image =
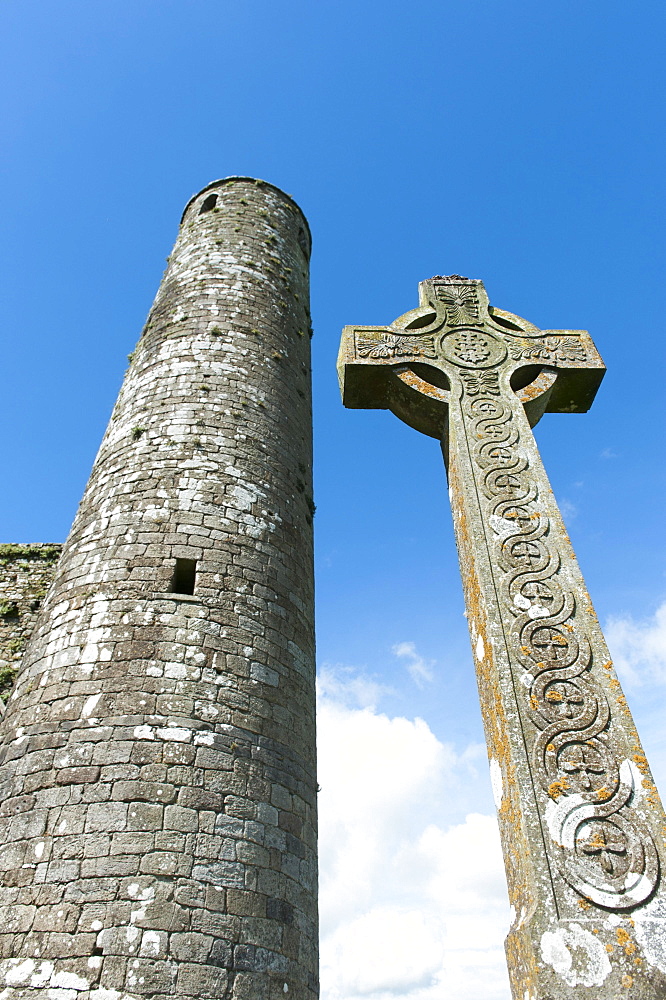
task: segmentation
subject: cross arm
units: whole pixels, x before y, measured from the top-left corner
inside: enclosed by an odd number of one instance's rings
[[[512,381],[514,389],[521,380],[520,372],[537,365],[552,367],[557,374],[544,412],[584,413],[589,410],[606,370],[605,366],[587,330],[540,330],[516,316],[522,325],[523,337],[519,334],[507,338],[510,360],[517,362]],[[496,320],[512,315],[491,307],[491,314]]]
[[[416,430],[439,439],[443,437],[447,417],[450,382],[439,357],[434,335],[401,330],[397,322],[390,327],[364,327],[348,326],[344,328],[338,359],[338,375],[343,403],[346,408],[374,408],[389,409]],[[412,310],[407,316],[411,316],[420,310]]]
[[[544,412],[582,413],[589,410],[606,368],[586,330],[542,330],[521,317],[490,305],[482,282],[455,276],[432,278],[419,284],[420,305],[386,326],[345,326],[338,359],[338,373],[344,406],[351,408],[388,408],[410,425],[432,437],[441,437],[445,426],[449,391],[464,370],[495,371],[507,380],[524,406],[532,427]]]

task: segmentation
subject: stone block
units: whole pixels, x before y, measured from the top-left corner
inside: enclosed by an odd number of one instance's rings
[[[163,783],[143,781],[119,781],[113,786],[112,799],[130,802],[143,801],[147,802],[165,804],[173,802],[178,791],[174,785]]]
[[[166,807],[164,818],[165,828],[185,832],[196,832],[198,829],[198,812],[193,809],[187,809],[180,806],[171,805]]]
[[[180,962],[206,963],[214,941],[212,936],[194,932],[180,932],[171,934],[169,941],[169,949],[170,955]]]
[[[155,960],[147,958],[139,958],[130,962],[125,985],[129,992],[139,992],[150,995],[162,991],[173,994],[178,972],[177,966],[173,963],[162,960]]]
[[[86,831],[114,832],[123,831],[126,827],[127,821],[128,807],[125,802],[103,802],[101,803],[93,803],[88,807],[85,827]]]
[[[127,817],[127,830],[143,830],[152,832],[161,830],[163,822],[164,808],[161,804],[138,802],[132,802],[129,807]]]
[[[189,910],[179,905],[166,901],[150,902],[140,901],[139,911],[134,918],[136,925],[149,929],[162,930],[171,932],[188,930],[190,922]]]
[[[178,971],[177,988],[179,992],[199,998],[219,998],[227,995],[228,981],[228,976],[225,969],[209,965],[201,965],[193,963],[180,964]]]
[[[97,766],[80,766],[78,767],[65,767],[58,771],[55,778],[57,784],[62,785],[94,783],[98,779],[101,769]]]

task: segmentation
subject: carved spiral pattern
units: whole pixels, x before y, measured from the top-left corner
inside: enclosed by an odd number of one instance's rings
[[[526,451],[521,447],[519,427],[509,404],[503,400],[497,372],[478,373],[462,371],[463,403],[482,500],[498,547],[495,562],[501,573],[501,601],[514,618],[511,634],[511,659],[520,663],[517,689],[525,692],[524,708],[536,728],[531,760],[534,776],[547,800],[546,817],[563,877],[583,896],[608,909],[630,909],[645,901],[653,893],[659,878],[658,855],[652,838],[631,803],[635,792],[634,770],[628,760],[620,763],[614,743],[610,704],[591,671],[592,654],[583,623],[577,615],[576,597],[562,572],[556,537],[544,512],[539,509],[539,490],[536,475],[531,474]]]

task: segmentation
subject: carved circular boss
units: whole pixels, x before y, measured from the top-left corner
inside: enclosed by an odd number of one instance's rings
[[[440,350],[446,359],[458,367],[473,368],[490,368],[498,365],[506,359],[507,349],[504,343],[498,338],[484,330],[472,328],[458,328],[442,337]]]

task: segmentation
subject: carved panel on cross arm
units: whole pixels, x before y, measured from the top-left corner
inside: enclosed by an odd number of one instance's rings
[[[446,305],[446,320],[449,326],[478,325],[482,323],[481,310],[475,282],[458,283],[444,280],[433,279],[432,283],[437,299]]]
[[[387,332],[382,332],[374,336],[369,333],[362,333],[358,332],[355,336],[356,354],[362,358],[385,359],[396,357],[436,358],[436,352],[433,336],[420,336],[400,335]]]
[[[546,336],[527,346],[516,345],[511,348],[511,356],[513,360],[536,361],[563,363],[584,363],[589,359],[585,347],[576,336]]]

